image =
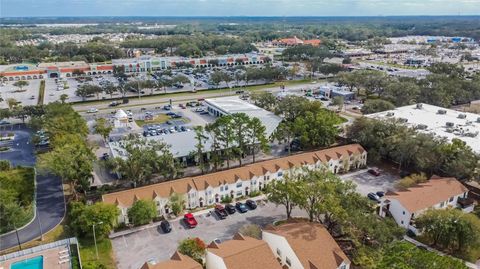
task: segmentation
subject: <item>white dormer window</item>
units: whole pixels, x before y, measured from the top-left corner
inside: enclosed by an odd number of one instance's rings
[[[223,186],[220,186],[220,191],[222,192],[224,188]]]
[[[237,188],[241,188],[242,186],[242,182],[241,181],[237,183],[236,186]]]

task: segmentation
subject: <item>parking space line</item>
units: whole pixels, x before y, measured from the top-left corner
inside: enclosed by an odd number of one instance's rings
[[[125,238],[125,236],[122,236],[126,249],[128,246],[128,244]]]

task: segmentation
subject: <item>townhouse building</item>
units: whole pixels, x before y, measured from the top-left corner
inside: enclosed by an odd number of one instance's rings
[[[391,216],[399,226],[417,233],[419,232],[415,226],[415,219],[429,209],[435,209],[458,208],[467,213],[473,211],[473,200],[468,198],[468,189],[455,178],[448,178],[432,177],[428,182],[419,184],[408,189],[395,192],[387,193],[381,200],[379,213],[381,217]]]
[[[300,269],[349,269],[351,262],[327,230],[320,223],[302,222],[291,221],[277,226],[269,226],[262,231],[262,239],[267,243],[279,262],[283,268]]]
[[[220,243],[213,242],[207,247],[206,252],[205,261],[206,269],[282,269],[281,265],[278,262],[265,241],[242,235],[238,233],[234,235],[233,239]]]
[[[309,169],[327,169],[333,173],[346,172],[366,166],[367,158],[367,152],[358,144],[350,144],[321,150],[303,153],[286,157],[264,161],[218,172],[159,183],[128,190],[106,194],[102,196],[103,202],[116,205],[120,210],[119,223],[128,223],[127,210],[139,199],[154,201],[157,207],[157,212],[159,216],[171,213],[169,201],[172,194],[183,195],[185,202],[185,208],[190,209],[206,206],[221,202],[222,198],[228,197],[237,198],[247,196],[252,192],[262,190],[269,182],[282,179],[285,174],[293,170],[305,167]]]

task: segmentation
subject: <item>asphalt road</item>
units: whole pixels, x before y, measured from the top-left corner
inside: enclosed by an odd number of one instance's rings
[[[40,237],[40,226],[43,233],[49,231],[62,221],[65,214],[65,204],[61,179],[50,174],[43,175],[38,173],[37,177],[36,196],[37,213],[34,220],[24,227],[18,230],[19,242],[24,243]],[[35,166],[35,159],[34,148],[30,142],[30,135],[29,130],[23,127],[16,129],[12,129],[5,127],[9,132],[15,132],[16,136],[15,140],[10,143],[11,151],[0,153],[0,159],[9,159],[13,165]],[[11,232],[0,236],[0,250],[4,250],[18,245],[18,240],[15,232]],[[7,131],[0,129],[0,134]]]

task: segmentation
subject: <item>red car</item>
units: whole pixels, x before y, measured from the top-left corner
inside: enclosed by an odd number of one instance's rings
[[[183,109],[186,109],[186,106],[183,104],[179,104],[179,107]]]
[[[196,220],[193,215],[194,214],[188,213],[184,215],[184,221],[186,225],[190,228],[195,228],[197,225],[198,224]]]

